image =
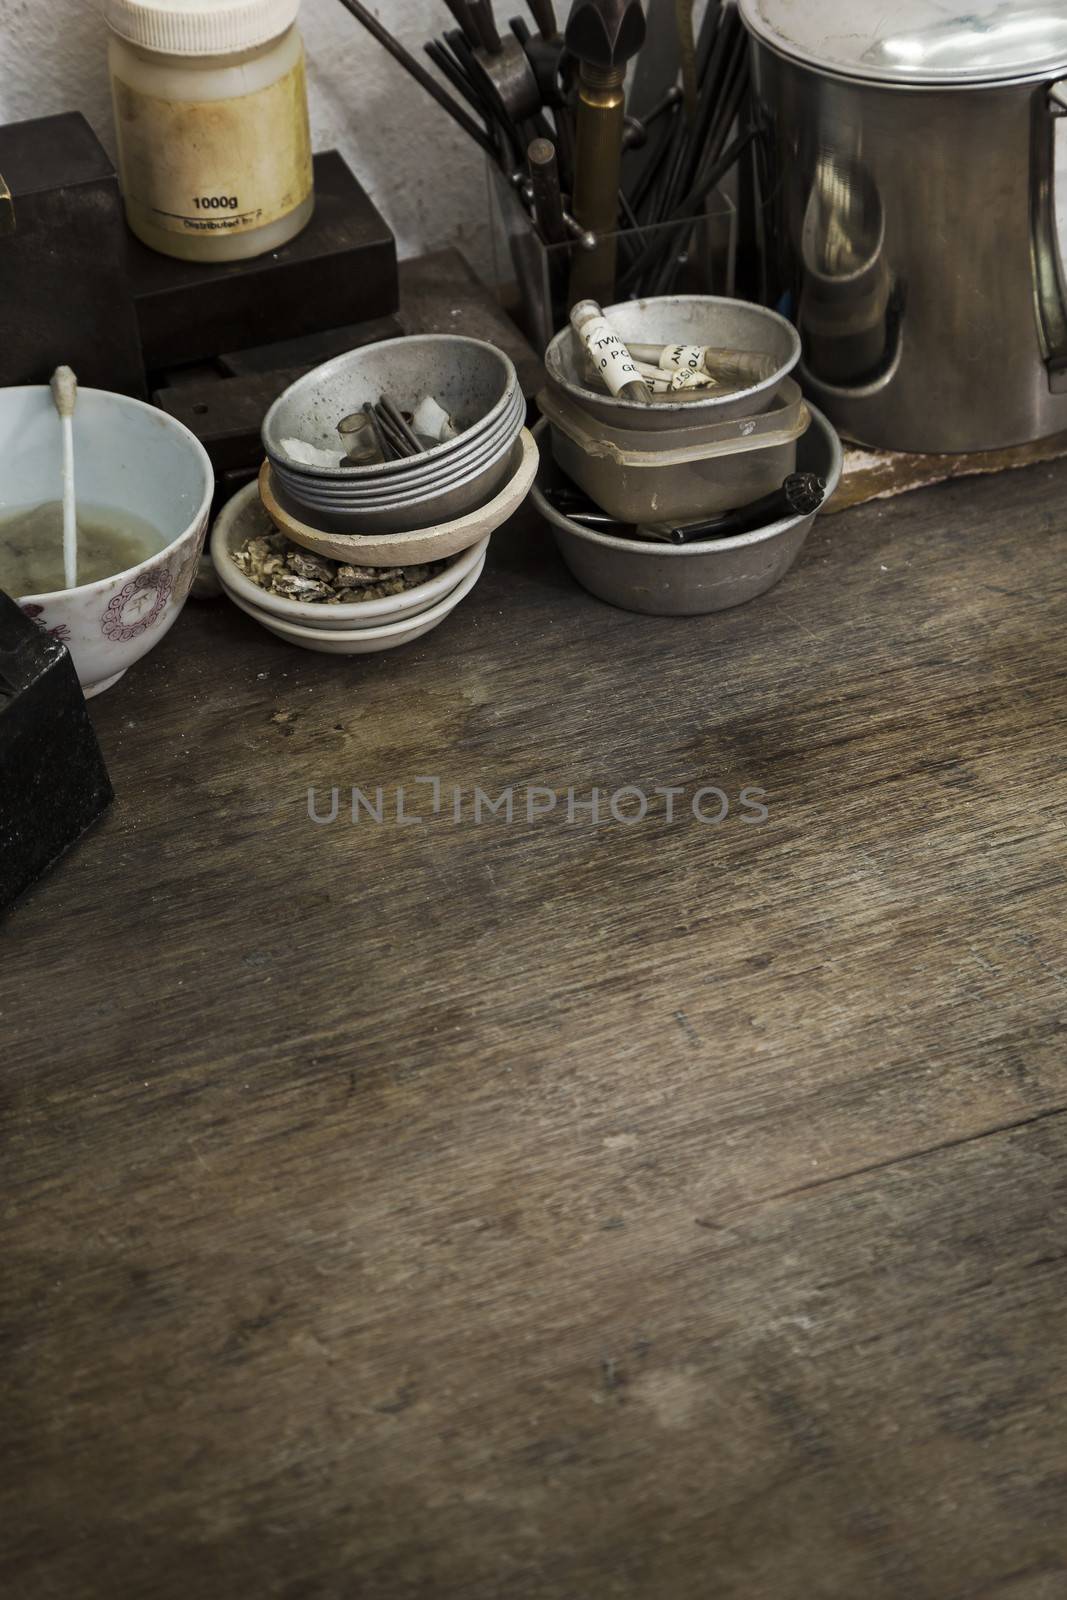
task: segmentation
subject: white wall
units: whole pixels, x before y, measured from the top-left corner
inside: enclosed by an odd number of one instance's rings
[[[395,230],[403,256],[448,243],[457,243],[475,264],[488,271],[487,213],[484,159],[469,140],[335,0],[303,0],[301,23],[307,49],[314,148],[338,147]],[[81,110],[114,156],[105,56],[105,29],[92,0],[0,0],[0,123],[69,110]],[[369,0],[370,7],[414,55],[421,55],[423,43],[454,25],[443,0]]]

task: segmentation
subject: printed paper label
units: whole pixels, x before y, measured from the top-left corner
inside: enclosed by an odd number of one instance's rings
[[[184,235],[240,234],[268,225],[295,210],[310,194],[313,180],[304,68],[302,59],[289,73],[264,89],[234,99],[198,102],[169,100],[143,94],[116,77],[113,84],[124,190],[127,198],[148,211],[157,228]]]
[[[627,348],[605,318],[593,317],[581,327],[580,336],[611,393],[616,396],[629,383],[640,380],[640,374]]]

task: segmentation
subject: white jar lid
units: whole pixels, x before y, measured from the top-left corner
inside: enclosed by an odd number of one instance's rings
[[[301,0],[102,0],[102,12],[109,27],[123,38],[139,46],[168,54],[196,56],[221,55],[255,48],[282,34],[296,19]]]

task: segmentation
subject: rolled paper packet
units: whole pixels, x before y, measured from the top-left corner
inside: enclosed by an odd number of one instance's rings
[[[575,305],[570,314],[571,325],[591,358],[598,376],[612,395],[636,401],[649,402],[652,397],[650,389],[641,376],[627,347],[605,317],[599,304],[587,299]]]
[[[711,346],[675,345],[635,345],[629,347],[635,361],[649,363],[667,370],[704,370],[715,382],[730,382],[746,385],[761,382],[772,376],[778,365],[774,358],[764,353]]]
[[[669,345],[664,347],[658,359],[657,365],[662,369],[673,371],[688,371],[693,373],[704,372],[704,347],[692,345]]]
[[[694,389],[708,389],[716,386],[714,379],[701,369],[669,370],[636,360],[635,364],[640,375],[647,381],[654,391],[661,387],[667,390]]]
[[[419,403],[412,418],[411,425],[415,433],[438,442],[444,442],[458,436],[458,431],[451,417],[432,395],[427,395]]]
[[[338,451],[326,451],[306,441],[295,438],[282,439],[282,448],[289,459],[303,465],[309,465],[329,469],[336,469],[342,458]]]

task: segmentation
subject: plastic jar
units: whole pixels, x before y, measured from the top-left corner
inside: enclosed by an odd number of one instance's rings
[[[129,227],[146,245],[166,254],[194,261],[234,261],[277,249],[305,227],[315,207],[303,45],[295,23],[300,0],[102,0],[109,31],[109,65],[119,153],[120,175]]]

